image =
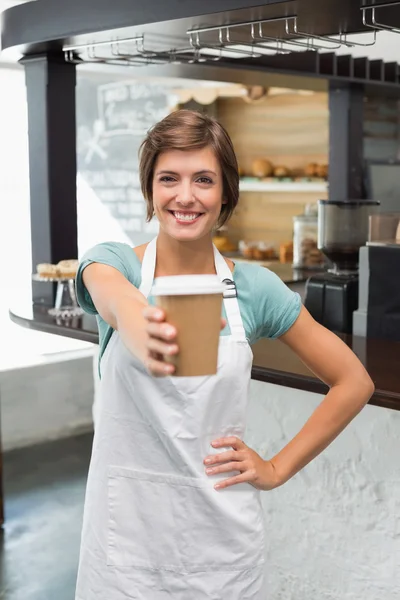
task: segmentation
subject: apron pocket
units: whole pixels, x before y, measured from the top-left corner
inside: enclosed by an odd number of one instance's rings
[[[258,490],[247,484],[241,484],[219,491],[214,490],[212,482],[205,479],[138,471],[122,467],[110,467],[108,480],[109,522],[107,564],[111,566],[132,567],[183,572],[237,570],[243,570],[263,562],[263,527],[261,505]]]

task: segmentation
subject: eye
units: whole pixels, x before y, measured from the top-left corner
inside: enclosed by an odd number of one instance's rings
[[[213,182],[209,177],[203,176],[197,179],[198,182],[204,184],[212,184]]]
[[[160,177],[160,181],[170,183],[168,182],[172,182],[175,181],[173,177],[164,175],[165,176]]]

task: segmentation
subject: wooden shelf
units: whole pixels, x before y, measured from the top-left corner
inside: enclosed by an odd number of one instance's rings
[[[304,193],[326,193],[328,189],[328,183],[324,181],[265,181],[261,180],[257,181],[247,180],[241,180],[239,187],[241,192],[259,192]]]

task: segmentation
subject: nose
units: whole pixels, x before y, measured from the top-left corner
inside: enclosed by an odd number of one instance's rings
[[[195,201],[192,188],[190,181],[182,181],[177,194],[176,201],[184,207],[192,205]]]

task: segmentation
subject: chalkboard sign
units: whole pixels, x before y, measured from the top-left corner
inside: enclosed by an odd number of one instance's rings
[[[154,237],[159,228],[156,219],[146,224],[146,207],[140,188],[138,169],[138,149],[149,128],[169,113],[174,100],[165,86],[134,81],[117,81],[110,83],[103,83],[82,75],[78,78],[77,93],[77,150],[79,175],[96,196],[102,207],[106,207],[111,220],[118,223],[121,229],[134,246],[143,243]],[[96,214],[93,214],[92,226],[96,228]]]

